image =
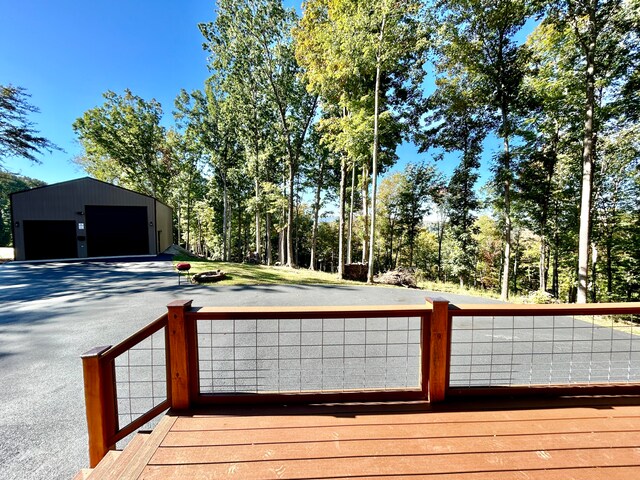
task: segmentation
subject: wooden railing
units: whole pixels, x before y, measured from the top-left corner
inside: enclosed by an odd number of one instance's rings
[[[439,368],[446,351],[446,301],[436,300],[423,305],[354,307],[237,307],[191,308],[191,301],[175,302],[169,305],[169,329],[170,333],[172,401],[174,408],[185,409],[195,405],[218,403],[268,403],[415,400],[434,398],[444,389],[444,375],[436,379],[430,377],[431,361]],[[218,360],[229,365],[226,373],[234,373],[239,369],[237,363],[252,363],[251,369],[252,385],[243,384],[206,392],[202,385],[203,353],[216,348],[215,333],[198,328],[199,323],[210,322],[213,326],[225,322],[248,322],[253,332],[235,334],[231,331],[217,334],[217,338],[243,338],[243,343],[235,344],[237,349],[256,349],[249,358],[242,361]],[[349,379],[342,376],[340,385],[330,381],[319,388],[306,388],[304,380],[322,379],[323,385],[326,374],[321,364],[331,361],[337,362],[344,373],[355,360],[368,365],[369,374],[377,366],[384,369],[385,382],[368,384],[366,377],[360,385],[348,385]],[[390,379],[393,366],[384,366],[381,358],[394,357],[389,348],[410,349],[417,346],[415,354],[415,374],[407,373],[407,377],[415,378],[414,384],[401,384]],[[280,384],[281,374],[285,368],[281,365],[270,370],[276,378],[270,383],[266,370],[259,363],[280,362],[280,354],[263,354],[257,350],[275,349],[286,350],[288,346],[299,354],[293,361],[299,364],[294,373],[299,381]],[[285,346],[267,343],[269,334],[279,340],[283,336],[298,336],[301,341]],[[345,338],[324,343],[324,336],[334,335],[339,332],[361,337],[360,343]],[[342,354],[307,354],[314,349],[342,349]],[[344,322],[335,331],[324,331],[325,324],[333,319]],[[398,368],[414,369],[408,352],[405,358],[395,354],[395,359],[406,362]],[[406,334],[408,343],[389,342],[389,335]],[[299,322],[294,331],[278,329],[280,322]],[[386,345],[386,354],[367,354],[377,346]],[[378,329],[367,329],[366,324],[383,323]],[[377,343],[366,345],[369,336],[378,338]],[[442,320],[435,324],[431,322],[437,312]],[[207,347],[202,347],[198,337],[209,342]],[[320,337],[315,340],[304,340],[304,335]],[[212,363],[216,360],[211,354],[204,362]],[[306,369],[301,363],[318,363]],[[358,321],[359,326],[348,326],[351,321]],[[288,353],[284,351],[282,363],[286,361]],[[216,374],[211,366],[211,376]],[[225,348],[233,351],[233,345]]]
[[[108,451],[115,448],[116,443],[143,426],[170,407],[170,395],[166,388],[168,376],[168,357],[170,350],[163,347],[167,342],[167,313],[116,346],[96,347],[82,355],[86,414],[88,430],[90,467],[95,467]],[[153,345],[144,349],[144,353],[151,352],[151,361],[142,365],[131,364],[130,358],[125,358],[123,367],[117,366],[117,360],[123,356],[129,356],[139,346],[158,334],[165,336],[160,348],[155,349],[162,362],[157,362],[154,366]],[[153,405],[136,414],[129,407],[128,415],[132,417],[128,423],[121,425],[119,418],[123,412],[118,407],[119,400],[125,400],[131,408],[131,402],[150,399]],[[160,388],[159,397],[141,397],[132,392],[131,386],[142,383],[153,386],[154,382],[162,384],[164,391]],[[131,368],[151,371],[151,377],[135,378],[131,380]],[[155,367],[164,368],[164,378],[155,382],[153,376]],[[117,369],[126,369],[123,381],[119,382]],[[117,390],[119,384],[127,391],[125,395]]]
[[[450,340],[445,397],[515,395],[555,395],[640,394],[640,323],[636,323],[640,310],[640,303],[610,303],[604,304],[516,305],[506,304],[473,304],[451,305],[449,309],[449,329],[454,338]],[[630,320],[620,316],[637,316]]]
[[[516,348],[526,344],[517,337],[531,326],[531,345],[536,346],[536,335],[568,329],[566,322],[589,325],[599,336],[603,327],[578,315],[640,314],[640,303],[579,305],[510,305],[506,304],[450,305],[445,299],[431,299],[425,305],[341,307],[208,307],[192,308],[192,301],[175,301],[168,305],[168,314],[115,347],[100,347],[83,355],[91,465],[95,465],[117,442],[166,409],[186,410],[201,404],[250,402],[264,403],[426,400],[438,403],[455,396],[474,394],[527,393],[583,394],[640,392],[640,366],[632,365],[632,360],[640,357],[640,326],[629,325],[627,333],[621,333],[630,346],[627,350],[630,373],[624,382],[536,384],[521,385],[513,372],[521,368]],[[166,398],[138,418],[123,427],[118,426],[116,358],[165,327]],[[484,369],[482,351],[491,348],[490,382],[485,382],[481,375],[472,375],[474,368]],[[463,387],[455,385],[459,358],[468,363],[470,382]],[[301,366],[284,379],[282,372],[290,360]],[[511,344],[511,358],[499,350],[498,339]],[[503,369],[512,371],[511,382],[492,381],[504,374]],[[396,369],[406,369],[406,383],[399,383]],[[331,364],[337,362],[342,371],[337,382]],[[364,371],[354,375],[348,362],[355,362]],[[483,337],[473,340],[474,321]],[[360,383],[349,384],[349,377],[362,375]],[[464,340],[465,327],[472,335],[470,343]],[[506,327],[500,323],[505,317],[512,320]],[[541,344],[554,344],[545,337]],[[540,327],[551,320],[552,327]],[[292,350],[298,357],[290,359]],[[396,354],[404,348],[407,354]],[[325,351],[306,355],[318,349]]]

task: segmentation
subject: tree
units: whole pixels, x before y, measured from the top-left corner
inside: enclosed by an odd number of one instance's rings
[[[309,269],[316,270],[317,262],[317,245],[318,231],[320,216],[320,210],[323,204],[321,197],[327,178],[331,176],[331,172],[328,165],[329,161],[330,153],[329,149],[323,144],[321,135],[315,127],[309,137],[308,148],[306,154],[309,158],[305,175],[308,186],[313,188],[314,194],[314,198],[312,208],[313,223],[311,235]]]
[[[491,126],[491,119],[486,107],[477,96],[466,69],[447,61],[447,56],[436,56],[436,69],[440,75],[436,80],[437,89],[426,101],[422,109],[426,116],[426,128],[418,130],[415,139],[419,143],[421,152],[433,147],[440,147],[446,152],[461,152],[461,159],[449,182],[445,197],[445,206],[453,240],[459,244],[456,250],[462,257],[456,260],[460,266],[457,271],[461,285],[469,281],[470,274],[473,270],[475,251],[474,232],[475,210],[480,206],[474,189],[478,178],[479,158],[482,151],[482,144]]]
[[[581,85],[574,73],[577,52],[570,39],[571,31],[548,22],[541,22],[529,36],[526,43],[530,52],[529,63],[523,83],[524,99],[520,106],[521,114],[517,132],[524,141],[516,150],[517,158],[515,188],[523,223],[540,237],[540,245],[538,269],[539,282],[538,289],[544,293],[548,287],[549,256],[553,247],[554,260],[558,258],[558,232],[555,228],[554,211],[558,210],[557,205],[566,201],[562,198],[562,190],[573,181],[573,174],[566,178],[559,178],[557,171],[561,162],[572,164],[579,135]],[[554,261],[552,291],[557,296],[558,262]],[[571,210],[567,204],[561,208],[566,211]]]
[[[381,153],[382,137],[399,131],[400,119],[404,112],[411,89],[409,85],[418,86],[422,77],[422,57],[423,47],[422,26],[418,21],[421,2],[386,0],[381,1],[361,0],[341,0],[337,1],[316,0],[306,3],[305,13],[299,27],[295,33],[298,46],[297,57],[307,71],[310,89],[322,97],[324,111],[332,111],[335,138],[333,150],[342,154],[341,220],[344,224],[344,198],[348,152],[352,151],[357,132],[371,129],[368,143],[371,162],[372,185],[368,259],[369,263],[368,282],[373,280],[377,178],[381,170]],[[368,183],[367,174],[362,180],[365,190]],[[397,135],[393,150],[401,138]],[[342,238],[344,227],[339,230]],[[350,156],[353,164],[356,157]]]
[[[104,104],[87,111],[72,124],[86,153],[77,161],[88,173],[98,179],[117,183],[166,202],[173,174],[173,167],[167,154],[165,139],[165,128],[160,125],[162,110],[160,103],[155,100],[146,101],[126,88],[123,96],[108,90],[103,96],[106,100]]]
[[[622,0],[558,0],[549,3],[548,14],[544,22],[564,33],[565,39],[575,53],[573,65],[582,90],[581,167],[581,184],[580,217],[578,243],[578,278],[577,301],[583,303],[587,301],[589,278],[589,251],[591,247],[591,237],[593,214],[593,187],[597,170],[596,165],[598,157],[597,142],[610,117],[612,100],[619,96],[621,84],[632,85],[634,64],[637,60],[637,44],[638,16],[634,9],[633,3]],[[632,111],[634,102],[630,102]]]
[[[487,107],[493,108],[497,135],[503,139],[503,148],[497,159],[495,180],[500,196],[496,204],[503,216],[504,232],[504,250],[503,273],[501,285],[501,297],[506,300],[509,294],[509,276],[511,256],[511,213],[512,159],[511,144],[514,133],[514,110],[518,101],[527,51],[517,44],[514,38],[524,24],[529,14],[527,3],[523,0],[500,0],[496,2],[487,2],[483,0],[443,0],[441,7],[443,26],[440,32],[440,51],[447,58],[443,64],[448,64],[455,70],[466,70],[474,89],[474,96],[485,101]]]
[[[578,261],[578,283],[577,302],[583,303],[587,302],[589,242],[591,224],[592,190],[597,135],[599,128],[597,114],[598,98],[596,82],[609,76],[608,81],[615,76],[607,67],[617,60],[626,56],[626,49],[620,39],[625,33],[624,14],[627,10],[622,0],[567,0],[556,5],[560,8],[555,10],[558,20],[569,22],[573,28],[576,42],[582,51],[584,64],[584,79],[585,91],[582,166],[582,180]]]
[[[409,248],[408,261],[408,267],[414,267],[414,252],[416,241],[420,231],[420,227],[423,223],[424,217],[429,211],[429,200],[435,196],[442,189],[442,183],[433,167],[425,164],[408,164],[405,168],[399,196],[399,225],[405,237]]]
[[[478,176],[477,170],[479,163],[476,157],[467,155],[462,158],[461,162],[454,171],[447,188],[446,205],[451,233],[454,239],[459,245],[461,257],[459,263],[461,267],[458,272],[460,285],[469,284],[471,275],[473,271],[476,243],[474,235],[477,231],[475,224],[476,218],[475,213],[479,206],[479,202],[474,189]]]
[[[238,128],[235,117],[235,106],[232,100],[222,92],[217,83],[210,79],[205,88],[205,92],[195,91],[190,94],[183,90],[175,101],[176,110],[174,116],[179,125],[185,130],[185,135],[199,151],[205,154],[215,181],[216,187],[222,190],[222,221],[220,237],[222,241],[221,256],[224,261],[228,261],[230,253],[230,189],[232,172],[240,166],[243,155],[240,148]]]
[[[0,246],[10,246],[12,241],[12,233],[10,205],[10,195],[16,192],[46,185],[45,183],[39,180],[12,174],[8,172],[0,171]]]
[[[169,194],[168,202],[172,205],[177,216],[178,236],[177,240],[180,245],[183,239],[187,249],[191,249],[194,245],[193,219],[196,212],[196,204],[203,199],[206,181],[201,172],[204,154],[189,132],[183,134],[171,128],[167,133],[166,144],[166,153],[175,169]],[[186,207],[186,218],[181,214]],[[201,231],[199,237],[202,238]]]
[[[0,85],[0,167],[6,158],[14,156],[25,158],[35,163],[41,163],[36,156],[45,151],[61,150],[59,147],[44,137],[39,136],[39,132],[34,129],[34,124],[27,118],[34,113],[38,113],[39,109],[29,103],[30,96],[23,87],[18,87],[10,85]]]
[[[295,60],[291,34],[291,29],[296,19],[295,10],[285,10],[280,0],[218,0],[217,16],[215,22],[200,24],[200,29],[206,40],[206,48],[213,54],[209,65],[222,76],[243,75],[250,71],[255,81],[252,87],[265,95],[277,119],[277,132],[282,151],[286,154],[288,171],[287,254],[287,265],[296,266],[293,248],[294,184],[305,139],[316,109],[317,97],[308,94],[301,80],[300,69]]]
[[[379,194],[379,229],[380,237],[384,239],[384,244],[385,258],[380,260],[386,270],[395,269],[398,265],[398,260],[401,247],[400,215],[401,193],[407,180],[403,172],[397,172],[386,176],[380,183]]]

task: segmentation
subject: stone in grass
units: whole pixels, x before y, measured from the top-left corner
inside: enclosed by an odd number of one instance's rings
[[[375,277],[374,282],[379,283],[402,286],[409,288],[418,288],[417,285],[415,275],[411,270],[404,268],[397,268],[399,269],[388,271]]]

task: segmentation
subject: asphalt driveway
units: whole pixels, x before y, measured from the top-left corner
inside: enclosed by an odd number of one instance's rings
[[[23,264],[10,263],[0,265],[0,470],[3,480],[44,479],[69,479],[80,469],[88,465],[86,428],[80,355],[94,346],[115,344],[164,313],[167,304],[176,299],[194,299],[194,305],[246,305],[267,306],[290,305],[338,305],[421,304],[429,292],[408,289],[359,286],[300,286],[290,285],[207,287],[178,283],[169,258],[154,258],[135,261]],[[490,302],[486,299],[437,293],[453,302],[464,303]]]

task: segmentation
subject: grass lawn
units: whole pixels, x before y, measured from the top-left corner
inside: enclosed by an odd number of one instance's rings
[[[338,279],[337,274],[309,270],[305,268],[295,269],[283,266],[271,266],[252,264],[211,261],[193,257],[186,254],[176,254],[173,259],[174,266],[180,262],[188,262],[192,267],[190,273],[195,274],[203,272],[220,270],[226,273],[226,279],[215,283],[207,283],[202,285],[218,286],[281,284],[295,284],[302,285],[325,284],[336,285],[355,285],[366,286],[366,282],[358,282]],[[456,283],[446,283],[425,281],[418,283],[418,288],[429,291],[442,292],[493,298],[500,298],[498,293],[478,289],[462,288]],[[407,288],[375,282],[375,286],[394,288]],[[526,303],[518,298],[511,298],[512,303]]]
[[[226,273],[226,279],[215,283],[207,284],[213,286],[251,285],[270,284],[323,284],[346,285],[367,285],[363,283],[343,280],[338,279],[336,274],[310,270],[301,268],[297,269],[285,267],[208,261],[180,255],[175,255],[174,260],[174,265],[180,262],[188,262],[192,267],[190,273],[194,274],[206,271],[221,270]]]

